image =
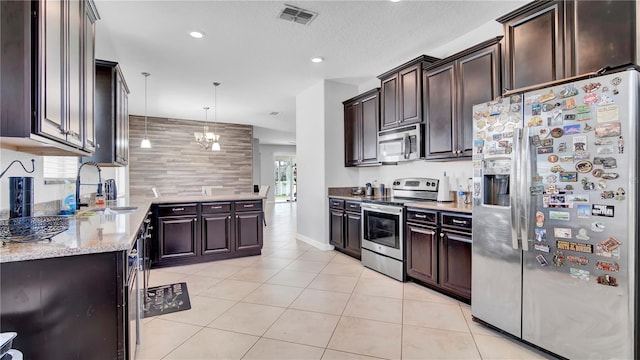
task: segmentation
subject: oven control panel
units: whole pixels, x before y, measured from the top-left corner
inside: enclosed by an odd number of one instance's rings
[[[439,179],[423,178],[403,178],[401,179],[397,179],[393,181],[392,185],[393,190],[402,190],[425,191],[432,191],[437,192],[438,190]]]

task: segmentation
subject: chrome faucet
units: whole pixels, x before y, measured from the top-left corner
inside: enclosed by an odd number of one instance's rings
[[[76,211],[78,211],[81,206],[88,206],[89,204],[80,202],[80,185],[97,185],[97,195],[100,196],[102,195],[102,190],[101,169],[96,162],[88,161],[90,162],[85,162],[80,165],[78,169],[76,183]],[[99,181],[97,184],[81,184],[81,169],[86,165],[91,165],[96,167],[98,171]]]

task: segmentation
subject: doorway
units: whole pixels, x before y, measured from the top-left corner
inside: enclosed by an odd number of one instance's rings
[[[275,202],[294,202],[297,198],[297,169],[295,157],[291,156],[284,156],[280,155],[275,157],[274,164],[274,192]]]

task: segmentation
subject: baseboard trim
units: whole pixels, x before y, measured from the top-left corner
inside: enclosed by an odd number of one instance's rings
[[[335,246],[326,243],[322,243],[318,241],[298,233],[296,233],[295,237],[296,239],[308,244],[318,249],[326,251],[333,250]]]

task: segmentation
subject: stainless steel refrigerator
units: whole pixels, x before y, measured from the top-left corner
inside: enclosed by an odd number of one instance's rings
[[[511,95],[495,101],[474,106],[474,150],[472,312],[474,318],[557,355],[573,359],[638,359],[638,323],[638,148],[638,71],[626,70]]]

